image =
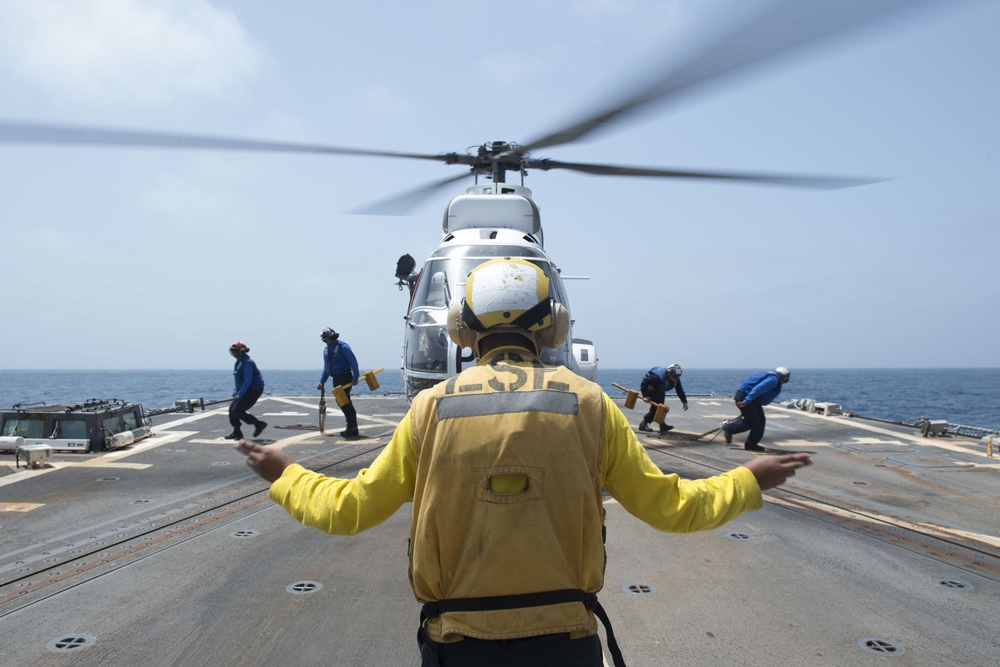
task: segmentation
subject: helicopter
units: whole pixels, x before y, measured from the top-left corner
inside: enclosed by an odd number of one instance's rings
[[[676,98],[705,83],[746,70],[806,45],[912,6],[930,4],[933,0],[876,0],[836,3],[789,0],[777,3],[763,14],[722,34],[683,61],[668,64],[648,83],[569,124],[527,142],[487,141],[465,152],[419,153],[173,133],[19,122],[0,122],[0,143],[50,144],[279,152],[318,155],[364,156],[422,160],[463,167],[460,174],[427,184],[358,211],[386,215],[405,212],[428,196],[471,176],[476,182],[446,205],[438,247],[429,255],[420,270],[404,261],[397,265],[396,285],[409,291],[404,328],[401,366],[406,394],[411,397],[425,387],[452,375],[474,360],[469,350],[461,350],[448,337],[445,316],[449,306],[464,295],[464,277],[477,263],[499,256],[522,257],[539,265],[550,278],[553,299],[570,308],[565,278],[546,250],[539,209],[523,179],[530,173],[558,169],[599,176],[686,179],[819,189],[835,189],[876,183],[881,179],[679,169],[571,162],[535,157],[535,152],[583,140],[638,110]],[[543,362],[565,365],[592,379],[597,373],[597,347],[588,339],[575,337],[572,328],[561,348],[543,352]],[[518,176],[519,183],[508,182],[508,176]]]
[[[466,194],[455,197],[449,203],[444,214],[441,243],[429,256],[418,273],[413,259],[408,253],[399,259],[396,270],[397,286],[401,289],[408,288],[409,294],[403,349],[403,384],[408,398],[460,371],[464,365],[476,362],[471,349],[460,347],[449,338],[447,320],[449,308],[465,294],[465,277],[480,263],[499,257],[524,259],[538,265],[549,278],[552,300],[569,310],[568,294],[560,270],[546,253],[538,207],[531,198],[531,191],[523,186],[494,181],[468,188]],[[572,337],[572,322],[566,340],[557,347],[541,350],[542,363],[567,366],[588,379],[596,379],[597,363],[596,348],[591,340]],[[481,147],[482,153],[496,153],[507,149],[506,142],[492,142]]]

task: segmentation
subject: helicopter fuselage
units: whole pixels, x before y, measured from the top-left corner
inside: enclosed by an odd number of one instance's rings
[[[499,257],[521,258],[538,265],[550,279],[552,298],[569,310],[569,300],[559,269],[544,250],[541,224],[538,209],[527,188],[503,183],[471,185],[466,194],[453,198],[445,211],[441,243],[429,256],[411,284],[410,301],[406,316],[402,363],[403,385],[408,397],[459,372],[476,361],[470,348],[462,349],[449,338],[446,315],[450,306],[464,297],[467,276],[478,264]],[[566,340],[558,348],[542,350],[541,358],[544,363],[567,366],[590,378],[596,376],[596,359],[592,342],[572,338],[572,325]]]

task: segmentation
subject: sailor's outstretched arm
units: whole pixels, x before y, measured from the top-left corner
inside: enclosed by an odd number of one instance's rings
[[[368,468],[362,468],[352,480],[332,477],[311,471],[296,463],[281,450],[242,440],[233,447],[247,455],[247,463],[259,476],[272,483],[268,495],[300,523],[332,534],[353,535],[382,523],[406,502],[412,501],[416,474],[415,451],[408,417],[403,418],[390,441]]]
[[[812,464],[809,454],[803,453],[797,453],[787,455],[759,457],[747,462],[743,465],[754,474],[761,490],[766,490],[781,485],[790,477],[794,475],[797,469]]]
[[[271,483],[277,480],[288,466],[294,463],[294,459],[282,450],[257,444],[250,440],[242,439],[233,445],[233,448],[247,456],[247,465],[256,473],[265,480]]]

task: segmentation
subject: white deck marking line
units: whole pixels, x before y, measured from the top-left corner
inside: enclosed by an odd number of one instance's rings
[[[902,446],[908,446],[910,445],[899,440],[886,440],[881,438],[871,437],[851,437],[851,443],[844,442],[847,444],[853,444],[864,445],[866,444],[875,445],[894,444]]]
[[[112,460],[126,458],[132,455],[183,439],[197,433],[197,431],[171,431],[167,432],[162,432],[132,445],[125,449],[117,450],[102,454],[100,458],[94,460]]]
[[[74,467],[97,468],[127,469],[142,470],[152,467],[153,464],[145,464],[121,462],[109,462],[100,458],[96,458],[80,462],[70,462],[61,464],[61,467]]]
[[[0,488],[32,477],[65,468],[74,468],[78,467],[97,468],[144,469],[149,467],[153,464],[122,463],[115,461],[134,454],[182,439],[196,433],[195,431],[178,431],[169,433],[164,433],[139,442],[125,449],[106,452],[94,458],[81,461],[59,461],[48,464],[48,467],[39,469],[25,469],[0,479]]]
[[[293,399],[282,397],[272,397],[268,400],[272,400],[291,405],[307,408],[313,411],[318,411],[318,398],[316,404],[309,403]],[[335,399],[331,402],[335,403]],[[329,401],[328,403],[328,409],[329,407]]]
[[[266,446],[278,449],[283,449],[295,444],[312,439],[316,439],[325,438],[326,436],[318,432],[310,432],[278,440]],[[362,443],[372,438],[359,438],[351,441],[352,444]]]
[[[398,425],[400,420],[392,420],[375,417],[370,417],[358,414],[358,420],[363,419],[374,424],[378,424],[393,427],[393,430]]]
[[[38,503],[14,502],[4,502],[0,504],[0,512],[27,512],[44,506],[44,504]]]
[[[274,400],[292,405],[308,408],[315,412],[318,412],[318,404],[316,405],[292,399],[280,397],[273,397],[269,400]],[[399,420],[393,421],[380,418],[381,417],[363,415],[359,412],[357,416],[359,420],[361,419],[375,423],[395,426]],[[334,407],[340,408],[336,404],[335,400],[328,402],[328,411]],[[402,418],[406,414],[399,416]]]
[[[228,407],[224,408],[219,408],[198,413],[193,415],[155,426],[154,430],[169,430],[185,424],[203,419],[210,416],[221,414],[228,413]]]
[[[58,469],[54,467],[46,467],[48,468],[30,469],[24,469],[2,478],[0,478],[0,488],[9,485],[40,475],[49,473]]]
[[[400,420],[393,421],[373,416],[364,415],[359,412],[356,418],[369,422],[390,426],[396,426]],[[318,406],[293,399],[278,397],[273,397],[269,400],[274,400],[292,405],[309,408],[318,413]],[[334,406],[328,405],[328,411]],[[331,402],[335,405],[335,400]]]
[[[805,416],[829,421],[843,425],[850,426],[891,437],[904,439],[921,445],[938,447],[958,453],[969,454],[978,454],[986,458],[985,451],[981,452],[977,450],[950,444],[943,441],[939,438],[926,438],[922,436],[895,432],[888,429],[864,423],[859,420],[801,412]],[[965,440],[969,443],[975,443],[975,440]]]
[[[803,449],[817,447],[833,446],[835,443],[823,441],[812,441],[801,439],[796,439],[792,439],[776,440],[771,443],[774,446],[787,447],[799,449]]]

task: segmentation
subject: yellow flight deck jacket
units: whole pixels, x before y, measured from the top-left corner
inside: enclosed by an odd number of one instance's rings
[[[602,487],[632,514],[659,530],[681,533],[716,528],[745,511],[762,507],[761,493],[753,474],[743,466],[705,480],[686,480],[659,470],[639,443],[623,413],[599,387],[563,367],[545,366],[522,348],[504,347],[487,354],[475,367],[418,394],[384,451],[352,480],[330,478],[293,463],[271,487],[269,495],[301,523],[334,534],[351,535],[382,523],[407,501],[413,502],[410,548],[410,581],[419,602],[512,595],[571,589],[595,593],[603,586],[604,566]],[[502,639],[568,632],[575,638],[597,632],[593,614],[580,602],[500,610],[446,612],[427,621],[427,631],[436,642],[458,641],[462,636]]]

